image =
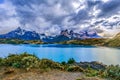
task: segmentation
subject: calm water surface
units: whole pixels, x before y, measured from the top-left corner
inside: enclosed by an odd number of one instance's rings
[[[28,53],[37,55],[40,59],[45,58],[50,59],[57,62],[67,61],[70,58],[74,58],[77,62],[81,62],[88,61],[86,62],[97,61],[102,62],[102,63],[110,65],[111,64],[119,64],[120,66],[120,49],[111,48],[101,47],[86,46],[74,45],[66,45],[52,44],[36,45],[23,44],[19,45],[2,44],[0,44],[0,57],[5,57],[9,55],[10,54],[14,54],[12,53],[19,54],[24,52],[28,52]]]

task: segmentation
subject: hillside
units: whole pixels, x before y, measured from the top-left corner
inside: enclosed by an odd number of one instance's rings
[[[5,58],[0,58],[0,80],[107,80],[106,78],[110,79],[111,80],[119,80],[120,78],[119,72],[120,68],[120,66],[108,66],[98,62],[77,62],[72,58],[70,59],[66,62],[60,62],[62,63],[55,62],[51,60],[45,59],[39,59],[37,56],[26,53],[21,53],[23,54],[11,54]],[[104,79],[99,79],[102,78]],[[115,73],[117,74],[114,74]]]
[[[99,46],[103,45],[106,40],[106,39],[99,38],[101,39],[97,38],[92,38],[90,39],[77,40],[72,40],[68,41],[60,42],[60,44],[69,44],[82,45],[90,45]]]
[[[43,44],[45,43],[39,40],[26,40],[14,39],[0,39],[0,44]]]
[[[115,37],[106,41],[104,45],[106,46],[113,47],[120,47],[120,33],[118,33]]]

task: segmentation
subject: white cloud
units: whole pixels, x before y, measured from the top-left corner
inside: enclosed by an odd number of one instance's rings
[[[18,27],[20,25],[18,20],[14,18],[9,18],[11,19],[1,21],[0,24],[1,25],[0,28],[0,33],[4,34],[5,33],[15,29],[17,24]]]
[[[101,0],[105,3],[106,3],[111,0]]]
[[[0,33],[3,34],[8,32],[16,28],[16,26],[19,26],[20,24],[18,18],[16,16],[17,12],[16,14],[15,8],[10,2],[6,1],[5,2],[4,4],[0,4]]]

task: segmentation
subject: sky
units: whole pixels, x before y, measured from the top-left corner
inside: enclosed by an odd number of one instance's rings
[[[82,30],[96,30],[98,33],[99,34],[103,36],[110,36],[119,32],[120,32],[120,0],[0,0],[0,34],[3,34],[15,29],[18,27],[20,27],[27,30],[33,30],[39,33],[44,33],[48,35],[54,35],[59,34],[61,30],[67,29],[70,30],[74,30],[74,32],[78,32]]]
[[[3,3],[4,1],[5,0],[0,0],[0,3]]]

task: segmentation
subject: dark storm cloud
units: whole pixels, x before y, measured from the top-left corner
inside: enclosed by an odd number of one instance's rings
[[[65,18],[63,17],[68,15],[64,15],[64,14],[60,16],[55,16],[54,10],[55,11],[53,8],[58,6],[56,5],[58,4],[63,8],[60,8],[67,12],[70,12],[70,9],[72,9],[70,1],[60,0],[54,0],[50,2],[51,1],[45,0],[28,0],[30,1],[26,0],[11,0],[11,2],[12,2],[15,7],[16,5],[16,11],[18,14],[18,15],[21,19],[21,21],[22,23],[34,21],[36,18],[37,17],[39,16],[40,17],[42,16],[43,17],[47,20],[49,20],[54,21],[51,23],[60,23],[61,20]],[[58,14],[61,13],[63,12],[58,12]],[[36,10],[37,9],[39,10]],[[57,15],[57,12],[56,13]]]
[[[78,23],[79,25],[80,21],[83,22],[81,21],[89,18],[88,11],[86,10],[80,10],[78,13],[73,15],[72,17],[74,17],[69,21],[74,20],[77,25]]]
[[[102,1],[98,0],[87,0],[87,4],[88,8],[93,7],[96,5],[98,5],[102,4]]]
[[[99,17],[109,17],[119,12],[120,10],[120,0],[111,0],[106,3],[102,3],[100,6],[100,3],[98,9],[102,10],[101,11],[101,14],[100,12]]]
[[[42,16],[47,20],[49,20],[54,21],[51,23],[61,23],[62,20],[67,16],[71,16],[73,19],[74,20],[79,23],[81,20],[85,20],[89,18],[90,18],[91,15],[87,14],[91,11],[92,8],[93,10],[93,7],[98,7],[99,10],[100,8],[101,12],[100,11],[99,16],[105,16],[116,13],[116,12],[120,10],[118,9],[120,5],[118,4],[120,4],[120,0],[111,0],[105,3],[100,0],[86,0],[84,5],[87,6],[83,9],[79,10],[77,14],[76,15],[73,11],[73,14],[71,14],[72,10],[72,8],[71,4],[73,0],[68,0],[70,1],[64,0],[54,0],[50,1],[46,0],[28,0],[30,1],[26,0],[11,0],[11,2],[12,2],[15,7],[16,5],[16,10],[18,14],[18,17],[19,15],[22,19],[21,22],[32,22],[29,20],[35,20],[35,17],[39,17],[37,16],[39,14],[35,14],[38,12],[35,12],[35,8],[33,8],[33,5],[36,5],[36,8],[43,7],[44,11],[43,9],[43,13],[41,8],[40,10],[42,11],[38,13],[40,14],[39,16],[41,15]],[[68,15],[64,15],[57,17],[53,15],[55,14],[51,14],[49,13],[51,12],[44,9],[52,7],[57,4],[58,2],[61,5],[62,9],[63,9],[69,13]],[[44,5],[42,6],[39,5]],[[22,8],[27,8],[25,9]],[[49,8],[48,10],[50,10]],[[70,11],[71,9],[71,13]],[[47,8],[44,8],[45,7]]]

